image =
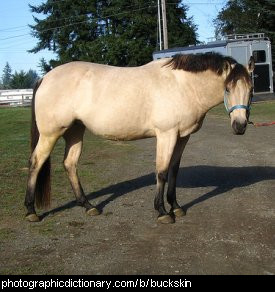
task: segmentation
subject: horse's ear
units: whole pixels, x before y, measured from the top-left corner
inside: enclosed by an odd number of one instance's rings
[[[234,63],[230,63],[229,61],[225,61],[224,72],[224,74],[223,72],[225,78],[227,77],[234,68],[236,64]]]
[[[251,73],[254,71],[255,67],[255,60],[253,56],[251,56],[249,60],[249,62],[247,68],[248,72]]]

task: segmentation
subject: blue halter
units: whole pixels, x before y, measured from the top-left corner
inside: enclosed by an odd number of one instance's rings
[[[250,104],[248,105],[236,105],[230,108],[228,106],[228,96],[229,92],[226,90],[225,89],[224,98],[224,102],[225,108],[229,115],[230,115],[230,113],[237,109],[244,109],[249,113],[251,108]]]

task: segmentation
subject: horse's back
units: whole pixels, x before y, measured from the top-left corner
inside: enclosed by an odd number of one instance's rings
[[[37,94],[36,101],[36,109],[39,127],[51,130],[48,125],[42,124],[48,114],[47,120],[55,121],[52,131],[56,127],[68,127],[75,120],[81,120],[93,133],[116,139],[133,139],[153,135],[149,119],[151,108],[150,94],[152,89],[152,78],[154,78],[154,71],[149,66],[133,67],[124,68],[85,62],[72,62],[60,66],[52,70],[45,76]]]

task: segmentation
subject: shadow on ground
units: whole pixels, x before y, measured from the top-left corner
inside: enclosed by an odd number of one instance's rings
[[[180,168],[177,183],[177,188],[187,188],[208,187],[213,186],[217,188],[193,200],[181,207],[186,211],[193,206],[213,197],[224,194],[228,191],[233,189],[252,185],[258,182],[269,180],[275,180],[275,167],[263,167],[259,166],[241,167],[222,167],[216,166],[198,165],[200,166],[195,166]],[[90,200],[95,199],[110,194],[110,196],[102,201],[97,207],[101,210],[103,210],[105,206],[119,197],[129,194],[133,191],[156,184],[155,183],[155,174],[151,173],[146,175],[112,185],[95,192],[88,194],[87,197]],[[59,207],[46,212],[41,215],[41,220],[51,214],[57,213],[77,206],[76,201],[71,201]]]

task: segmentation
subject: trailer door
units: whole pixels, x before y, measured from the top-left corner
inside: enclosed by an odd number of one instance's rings
[[[268,58],[267,50],[266,49],[265,44],[258,43],[254,43],[253,45],[252,43],[252,54],[255,60],[255,68],[253,73],[254,91],[255,93],[260,92],[270,92],[271,87],[270,80],[270,66]]]
[[[253,74],[254,87],[254,91],[255,93],[260,92],[269,92],[270,90],[270,86],[269,69],[269,65],[267,64],[259,65],[261,64],[256,64],[255,67]]]

